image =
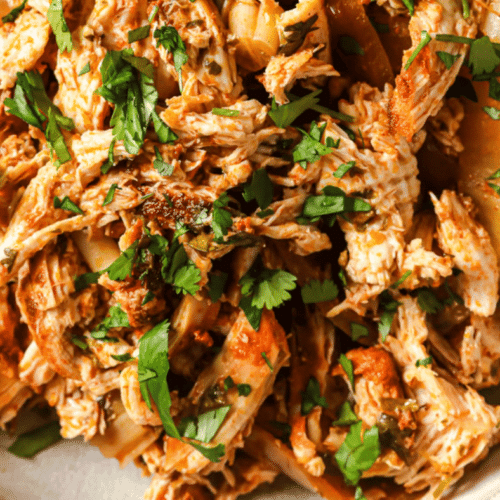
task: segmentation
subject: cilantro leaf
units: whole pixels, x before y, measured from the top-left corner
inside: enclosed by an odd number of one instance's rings
[[[239,116],[240,112],[241,111],[233,109],[217,108],[212,108],[211,113],[215,115],[222,116],[232,117]]]
[[[195,417],[187,417],[182,419],[179,425],[179,433],[184,437],[207,443],[211,441],[217,432],[230,409],[232,406],[224,406],[213,410],[211,410]]]
[[[351,425],[361,420],[357,416],[353,411],[349,402],[345,401],[340,408],[338,415],[338,419],[330,424],[333,426],[340,426]]]
[[[119,355],[112,354],[111,357],[117,361],[122,362],[126,362],[130,360],[135,359],[128,353],[124,353],[126,354],[117,354]]]
[[[53,444],[62,439],[60,432],[61,427],[58,421],[54,421],[43,426],[25,433],[19,435],[13,444],[6,450],[19,457],[25,458],[29,458]]]
[[[455,62],[460,58],[459,54],[454,55],[447,52],[441,51],[437,51],[436,53],[441,60],[445,65],[448,70],[452,67]]]
[[[378,427],[374,426],[366,430],[362,435],[363,422],[359,421],[351,426],[349,431],[343,443],[335,455],[337,463],[344,477],[345,482],[349,485],[356,485],[360,479],[363,471],[368,470],[375,462],[381,452]]]
[[[420,288],[417,292],[417,302],[422,311],[432,314],[434,314],[444,309],[444,307],[430,288]]]
[[[69,161],[71,157],[64,141],[64,137],[61,131],[61,127],[67,130],[71,130],[75,127],[73,120],[63,116],[58,107],[52,103],[46,93],[43,81],[39,72],[35,70],[21,73],[17,72],[17,80],[14,92],[14,98],[7,98],[3,101],[8,108],[7,111],[23,120],[27,123],[40,129],[45,135],[51,149],[51,155],[56,154],[57,158],[56,166],[58,166]]]
[[[226,391],[234,387],[234,382],[231,376],[227,376],[224,381],[224,390]]]
[[[350,161],[348,162],[340,165],[334,173],[334,177],[338,178],[342,178],[349,170],[355,166],[355,161]]]
[[[322,282],[318,280],[312,280],[301,288],[301,293],[302,299],[305,304],[327,301],[335,299],[338,295],[338,288],[332,280],[327,279]]]
[[[360,55],[362,56],[366,54],[363,49],[357,40],[350,36],[346,35],[340,36],[338,44],[340,49],[344,55]]]
[[[137,240],[128,247],[106,270],[110,279],[116,281],[121,281],[128,277],[132,277],[133,266],[137,251],[139,241]]]
[[[147,38],[149,35],[151,26],[148,24],[149,25],[142,26],[133,30],[128,31],[128,43],[130,44],[143,39]]]
[[[68,26],[64,17],[62,0],[51,0],[47,15],[47,19],[56,38],[56,42],[60,51],[62,52],[66,51],[70,52],[73,48],[72,38]]]
[[[126,151],[131,154],[137,154],[142,146],[144,141],[148,125],[152,120],[156,132],[162,141],[168,137],[168,128],[157,115],[155,109],[158,98],[158,93],[153,85],[154,67],[146,58],[134,56],[132,49],[125,49],[121,51],[108,51],[105,56],[100,68],[102,79],[102,86],[95,92],[115,105],[110,121],[113,131],[114,140],[123,140]],[[113,163],[113,149],[114,143],[112,143],[106,170],[110,169]]]
[[[305,201],[302,213],[303,217],[313,218],[325,215],[339,214],[349,212],[366,212],[372,209],[370,204],[361,199],[357,198],[348,197],[344,191],[337,187],[333,186],[326,186],[323,190],[323,195],[311,195]]]
[[[239,396],[248,397],[252,390],[251,386],[248,384],[243,383],[237,385],[238,394]]]
[[[90,72],[91,68],[90,66],[90,62],[87,62],[82,68],[78,74],[78,76],[81,76],[86,74]]]
[[[286,56],[289,56],[293,54],[300,48],[309,32],[319,29],[318,27],[313,27],[318,18],[318,14],[315,14],[305,21],[300,21],[294,24],[286,26],[284,29],[284,35],[286,43],[279,46],[278,54],[282,54]]]
[[[320,386],[318,380],[313,376],[311,376],[306,387],[305,391],[301,392],[302,399],[301,404],[301,413],[303,416],[307,415],[312,411],[315,406],[321,406],[324,408],[328,408],[328,405],[326,401],[326,398],[321,396],[320,390]]]
[[[14,8],[7,14],[1,18],[2,22],[3,23],[14,22],[20,14],[25,7],[27,2],[27,0],[23,0],[21,4],[18,6]]]
[[[263,219],[275,213],[274,210],[270,209],[265,209],[267,210],[260,211],[255,214],[258,216],[258,217]]]
[[[500,120],[500,109],[496,108],[492,106],[484,106],[483,109],[492,119],[496,120]]]
[[[487,183],[489,187],[493,189],[496,193],[496,194],[500,195],[500,186],[493,183]]]
[[[429,365],[432,364],[433,360],[432,356],[429,356],[429,357],[419,360],[416,361],[416,367],[424,366],[424,367]]]
[[[198,283],[201,279],[201,273],[198,267],[191,261],[189,262],[177,270],[174,276],[174,280],[173,284],[175,292],[184,294],[188,293],[194,295],[198,291],[200,287]]]
[[[294,162],[298,162],[301,167],[305,169],[307,168],[307,162],[312,164],[319,160],[323,156],[332,153],[333,149],[321,143],[321,138],[326,127],[326,123],[319,127],[314,120],[311,124],[309,133],[301,129],[299,129],[302,134],[302,139],[300,143],[296,145],[292,152]]]
[[[474,40],[471,45],[469,56],[469,63],[472,69],[472,73],[474,76],[484,73],[491,73],[500,63],[500,58],[497,54],[488,36],[484,36]]]
[[[208,294],[213,304],[218,301],[222,295],[229,275],[225,272],[221,272],[216,274],[214,273],[209,273],[209,279],[208,286],[209,290]]]
[[[352,362],[344,355],[346,354],[341,354],[338,360],[339,364],[341,365],[345,372],[352,387],[353,386],[354,388],[354,370]]]
[[[282,105],[277,105],[273,97],[271,108],[268,113],[275,125],[281,128],[285,128],[290,125],[303,113],[319,102],[318,96],[321,92],[321,90],[317,90],[309,94],[289,103]]]
[[[361,487],[357,486],[355,491],[355,495],[354,500],[367,500],[367,499],[362,490]],[[463,0],[465,1],[467,0]]]
[[[410,66],[415,59],[423,48],[428,44],[429,44],[432,39],[428,32],[426,30],[422,30],[421,33],[421,40],[415,49],[410,56],[406,63],[404,67],[405,70],[408,70]]]
[[[150,290],[148,290],[141,304],[141,306],[143,306],[148,303],[152,301],[155,297],[155,294]]]
[[[170,164],[164,161],[162,156],[160,152],[156,146],[154,148],[156,158],[153,163],[153,167],[157,170],[160,175],[165,176],[169,176],[173,173],[174,167]]]
[[[103,202],[102,206],[110,205],[109,204],[113,201],[116,189],[121,190],[117,183],[113,183],[110,187]]]
[[[489,82],[489,95],[492,99],[499,100],[500,102],[500,84],[496,78],[491,78]]]
[[[88,272],[90,273],[85,273],[76,277],[74,281],[75,291],[78,292],[86,288],[91,284],[97,283],[99,276],[103,273],[99,272]]]
[[[317,112],[322,114],[326,114],[332,117],[343,121],[350,122],[354,122],[355,118],[351,115],[347,115],[338,111],[335,111],[323,106],[316,103],[311,104],[310,109]],[[293,102],[304,98],[308,96],[305,96],[302,98],[289,92],[286,92],[287,97]],[[336,144],[329,144],[329,139],[332,139],[327,137],[326,146],[338,148],[339,143],[340,139],[337,140]]]
[[[218,243],[223,243],[223,236],[228,235],[228,230],[232,225],[232,219],[230,213],[225,209],[229,203],[230,199],[227,193],[223,192],[213,204],[212,223],[212,228],[214,232],[214,240]]]
[[[243,198],[248,202],[255,199],[260,209],[265,210],[272,202],[274,191],[273,185],[265,168],[261,168],[253,172],[251,181],[244,185]]]
[[[72,202],[68,196],[66,196],[61,200],[58,196],[54,196],[53,204],[54,208],[58,208],[72,212],[78,214],[84,214],[84,213],[73,201]]]
[[[403,4],[406,6],[409,11],[410,15],[413,16],[414,14],[414,0],[402,0]]]
[[[108,314],[100,324],[92,330],[91,335],[94,339],[105,340],[111,340],[107,335],[110,329],[112,328],[129,327],[130,325],[127,314],[121,309],[121,305],[117,303],[117,305],[110,307]]]
[[[185,45],[179,34],[175,28],[171,26],[164,26],[159,29],[156,29],[153,36],[157,39],[157,46],[161,44],[166,50],[172,54],[174,62],[174,66],[179,76],[179,87],[182,94],[182,87],[183,89],[182,76],[182,66],[187,63],[188,59]]]
[[[83,350],[87,350],[88,348],[88,346],[86,342],[81,338],[77,336],[73,336],[72,338],[71,336],[71,342],[81,349]]]
[[[353,322],[350,323],[351,336],[352,340],[356,341],[360,338],[369,336],[369,331],[367,327],[361,324]]]
[[[378,326],[378,331],[381,337],[381,341],[384,342],[386,339],[390,331],[394,317],[397,311],[397,309],[401,303],[393,299],[387,291],[384,291],[381,295],[381,299],[380,304],[383,309]]]

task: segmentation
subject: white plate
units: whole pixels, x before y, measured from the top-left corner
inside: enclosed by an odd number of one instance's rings
[[[149,483],[150,478],[142,478],[139,470],[132,463],[124,469],[120,469],[116,460],[105,459],[96,448],[86,443],[81,439],[65,440],[49,448],[32,459],[22,459],[8,453],[6,449],[14,440],[3,433],[0,436],[0,500],[140,500]],[[500,449],[496,448],[478,468],[468,474],[467,481],[462,481],[459,485],[459,491],[446,498],[456,500],[500,500]],[[320,498],[297,487],[285,479],[279,479],[274,485],[261,485],[256,494],[240,497],[249,500],[315,500]]]

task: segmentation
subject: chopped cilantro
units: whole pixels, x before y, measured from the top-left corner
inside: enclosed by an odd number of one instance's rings
[[[218,274],[213,273],[209,273],[209,278],[208,287],[209,289],[208,294],[213,304],[218,301],[222,295],[228,278],[228,273],[222,272],[216,273]]]
[[[355,166],[355,161],[350,161],[348,162],[340,165],[334,173],[334,177],[338,178],[342,178],[349,170]]]
[[[75,291],[78,292],[86,288],[91,284],[97,283],[99,276],[103,273],[99,272],[88,272],[90,273],[85,273],[76,277],[74,281]]]
[[[284,29],[284,35],[286,42],[279,47],[278,53],[285,56],[289,56],[295,53],[300,48],[309,32],[319,29],[318,27],[313,27],[318,18],[318,14],[315,14],[305,21],[300,21],[294,24],[286,26]]]
[[[273,199],[274,190],[273,185],[265,168],[261,168],[253,172],[252,179],[244,185],[243,198],[248,202],[255,199],[261,210],[265,209],[269,206]]]
[[[417,302],[421,310],[427,313],[434,314],[444,309],[444,307],[430,288],[421,288],[417,290]]]
[[[211,111],[213,115],[232,117],[238,116],[241,112],[239,110],[229,109],[217,108],[213,108]]]
[[[160,152],[156,146],[154,148],[156,158],[153,163],[153,167],[157,170],[160,175],[165,176],[169,176],[173,173],[174,167],[170,164],[164,161],[162,156]]]
[[[473,40],[470,50],[469,57],[469,63],[472,69],[472,75],[479,75],[483,73],[489,73],[495,70],[495,69],[500,63],[500,58],[497,54],[491,41],[488,36],[483,36],[483,37]]]
[[[143,144],[148,126],[151,121],[160,140],[165,143],[169,136],[169,128],[164,124],[155,111],[158,95],[153,83],[154,70],[153,66],[146,58],[134,56],[132,49],[125,49],[121,51],[108,51],[105,56],[100,68],[102,79],[102,85],[96,92],[107,100],[115,105],[109,124],[113,127],[113,140],[123,140],[126,151],[131,154],[137,154]],[[102,168],[106,171],[113,165],[113,151],[114,143],[112,142],[110,147],[108,163]]]
[[[14,8],[7,14],[1,18],[2,22],[3,23],[14,22],[20,14],[26,5],[27,1],[28,0],[23,0],[21,4],[18,6]]]
[[[265,352],[261,352],[261,356],[262,356],[265,362],[268,366],[271,372],[275,371],[266,353]]]
[[[281,432],[282,435],[280,439],[281,441],[286,442],[289,440],[292,431],[291,426],[287,423],[281,422],[274,420],[270,420],[269,424],[280,432]]]
[[[134,359],[129,353],[124,353],[126,354],[112,354],[111,357],[117,361],[122,362],[126,362],[131,360]]]
[[[144,297],[143,302],[142,300],[141,306],[143,306],[148,303],[152,301],[155,297],[155,294],[150,290],[148,290]]]
[[[354,370],[352,362],[344,355],[346,354],[341,354],[338,360],[339,364],[341,365],[345,372],[352,387],[354,387]]]
[[[317,90],[307,95],[299,98],[287,104],[281,105],[277,105],[273,97],[271,108],[268,113],[275,125],[281,128],[285,128],[290,125],[303,113],[307,110],[312,108],[316,104],[320,102],[318,96],[321,92],[321,90]]]
[[[251,392],[252,389],[250,385],[242,383],[237,385],[238,394],[239,396],[248,397]]]
[[[303,416],[308,415],[312,411],[315,406],[321,406],[328,409],[328,405],[325,397],[321,396],[320,387],[318,380],[313,376],[311,376],[306,387],[305,391],[301,392],[302,399],[301,404],[301,413]]]
[[[84,214],[84,213],[73,201],[72,202],[68,196],[66,196],[61,200],[58,196],[54,196],[53,204],[54,208],[66,210],[77,214]]]
[[[438,41],[460,43],[471,45],[475,39],[451,34],[441,34],[439,33],[435,35],[435,39]]]
[[[213,438],[217,432],[230,409],[232,406],[225,406],[212,410],[211,410],[195,417],[187,417],[182,419],[179,425],[179,432],[182,436],[205,443],[209,443]]]
[[[357,486],[355,492],[354,500],[367,500],[367,499],[362,490],[361,487]]]
[[[319,127],[316,122],[312,121],[310,128],[309,133],[301,129],[299,129],[302,134],[302,139],[300,143],[296,145],[292,152],[294,162],[298,162],[301,167],[305,169],[307,168],[307,162],[312,164],[319,160],[323,156],[332,153],[333,149],[321,143],[321,138],[326,127],[326,123]]]
[[[338,288],[332,280],[327,279],[322,282],[318,280],[312,280],[301,288],[301,293],[302,299],[305,304],[322,302],[335,299],[338,295]]]
[[[350,122],[354,122],[355,118],[353,116],[344,114],[337,111],[332,110],[324,106],[317,104],[312,104],[310,108],[312,110],[322,114],[326,114],[332,117],[343,121]],[[286,96],[292,101],[296,101],[303,98],[301,98],[287,91]],[[332,147],[338,147],[338,143],[340,140],[340,138],[335,146],[331,146],[327,142],[327,146]]]
[[[131,277],[133,268],[134,261],[136,257],[139,242],[138,240],[133,243],[123,252],[120,255],[106,270],[110,279],[116,281],[120,281],[125,280],[126,277]]]
[[[436,53],[441,60],[445,65],[448,70],[452,67],[455,62],[460,58],[459,54],[454,55],[447,52],[441,51],[437,51]]]
[[[70,52],[73,48],[73,44],[71,35],[63,13],[63,5],[62,0],[51,0],[47,14],[47,18],[49,23],[56,38],[56,42],[58,47],[61,52],[67,51]]]
[[[263,219],[275,213],[274,210],[269,208],[265,210],[257,212],[256,214],[258,217]]]
[[[108,314],[100,324],[92,330],[91,335],[94,339],[105,340],[109,340],[108,333],[111,328],[129,327],[130,325],[127,314],[121,309],[121,305],[117,303],[117,305],[110,307]]]
[[[395,283],[394,282],[391,286],[392,289],[396,289],[403,284],[406,279],[411,275],[412,271],[411,270],[407,270]]]
[[[76,336],[72,336],[71,338],[71,342],[81,349],[83,350],[87,350],[88,348],[88,346],[86,342],[80,337]]]
[[[369,18],[369,19],[372,25],[378,33],[389,33],[390,31],[389,24],[379,23],[372,17]]]
[[[116,189],[121,190],[117,183],[113,183],[110,187],[103,202],[102,206],[105,206],[111,204],[114,198]]]
[[[404,67],[405,70],[408,70],[410,66],[420,52],[432,39],[428,32],[426,30],[422,30],[421,33],[421,40],[415,49],[410,56],[406,63]]]
[[[363,472],[369,469],[375,462],[381,452],[378,428],[374,426],[362,432],[363,428],[363,422],[359,421],[351,426],[347,435],[343,443],[335,455],[336,461],[344,477],[345,482],[349,485],[356,485],[360,479]]]
[[[90,66],[90,62],[87,62],[82,68],[78,74],[78,76],[81,76],[90,72],[91,68]]]
[[[148,37],[150,32],[151,27],[149,24],[129,31],[128,34],[128,43],[130,44]]]
[[[489,187],[493,189],[496,193],[496,194],[500,195],[500,186],[493,183],[487,183]]]
[[[227,376],[225,380],[224,381],[224,390],[227,391],[235,386],[234,382],[231,376]]]
[[[496,100],[500,101],[500,84],[496,78],[491,78],[489,81],[489,97]]]
[[[341,50],[345,55],[359,55],[363,56],[365,53],[359,42],[352,37],[347,35],[341,35],[338,43]]]
[[[5,106],[9,107],[8,112],[22,119],[27,123],[40,129],[45,135],[51,149],[51,156],[55,153],[57,157],[56,165],[58,166],[71,160],[71,156],[64,141],[64,137],[61,131],[61,127],[67,130],[71,130],[75,127],[73,120],[63,116],[58,107],[52,103],[46,93],[43,81],[39,72],[35,70],[30,72],[17,73],[17,80],[14,92],[14,98],[6,98],[4,101]]]
[[[285,271],[278,269],[268,269],[263,266],[261,259],[258,259],[251,268],[239,281],[242,295],[239,305],[243,310],[252,327],[257,331],[259,328],[263,308],[271,309],[279,306],[291,298],[290,291],[296,288],[296,277]]]
[[[500,120],[500,109],[496,108],[492,106],[485,106],[482,108],[492,119],[496,120]]]
[[[369,336],[369,331],[367,327],[361,324],[353,322],[350,323],[351,336],[352,340],[356,341],[360,338]]]
[[[380,316],[380,320],[378,324],[378,330],[382,342],[385,341],[390,331],[394,317],[397,311],[397,309],[401,303],[393,299],[387,291],[384,291],[381,295],[380,305],[383,310],[382,314]]]
[[[186,46],[175,28],[171,26],[164,26],[159,29],[155,29],[154,36],[157,40],[157,45],[162,45],[166,50],[172,54],[174,62],[174,66],[179,76],[179,87],[182,94],[182,87],[183,89],[182,76],[182,66],[188,62],[188,56],[186,52]]]
[[[468,1],[469,0],[462,0],[463,16],[464,19],[468,19],[470,15],[470,7]]]
[[[229,203],[230,199],[227,193],[223,192],[213,204],[212,221],[212,227],[214,234],[214,240],[218,243],[224,242],[223,237],[228,234],[228,230],[232,225],[232,221],[231,214],[225,209]]]
[[[338,415],[338,419],[332,422],[331,426],[341,426],[352,425],[360,420],[354,412],[351,407],[350,403],[347,401],[345,401],[340,408]]]
[[[58,421],[54,421],[43,426],[25,433],[19,435],[15,441],[7,450],[11,453],[19,457],[25,458],[29,458],[53,444],[62,439],[60,432],[61,427]]]
[[[159,10],[159,6],[157,5],[155,5],[152,10],[148,18],[148,23],[152,23],[152,22],[156,16]]]
[[[431,363],[432,365],[433,360],[432,356],[429,356],[429,357],[419,360],[416,361],[416,367],[424,366],[423,367],[430,365]]]
[[[339,273],[338,274],[339,279],[340,279],[343,286],[345,289],[347,286],[347,281],[345,273],[343,269],[340,269]]]

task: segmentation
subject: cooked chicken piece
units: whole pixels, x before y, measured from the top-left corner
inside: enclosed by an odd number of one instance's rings
[[[485,229],[472,218],[473,208],[471,200],[458,195],[452,191],[444,190],[439,200],[431,192],[431,197],[438,219],[438,242],[444,252],[453,256],[454,266],[463,271],[457,278],[459,293],[466,305],[473,313],[483,316],[490,316],[494,313],[499,297],[498,288],[499,272],[496,254],[492,246],[490,238]]]
[[[111,369],[103,370],[90,380],[83,384],[82,388],[86,391],[98,396],[103,396],[112,391],[120,388],[120,379],[121,365]]]
[[[71,52],[58,52],[55,74],[59,84],[58,90],[53,101],[55,105],[59,107],[63,115],[73,119],[75,124],[75,130],[80,133],[90,130],[98,130],[103,129],[106,116],[109,110],[109,104],[104,98],[94,93],[102,85],[102,81],[99,67],[106,53],[105,49],[101,46],[99,38],[89,39],[82,35],[84,29],[80,28],[72,34],[73,48]],[[84,74],[79,75],[88,63],[91,69]]]
[[[402,381],[406,393],[418,402],[419,410],[414,415],[417,422],[417,429],[414,443],[410,450],[411,456],[407,466],[394,476],[397,483],[404,485],[408,492],[421,491],[430,485],[429,496],[439,488],[444,479],[449,487],[463,475],[465,466],[475,462],[482,458],[496,439],[499,410],[486,404],[481,396],[475,390],[451,382],[434,369],[434,364],[416,367],[416,362],[429,356],[424,344],[428,336],[424,312],[419,309],[416,299],[403,296],[397,313],[396,334],[388,336],[385,345],[393,355],[402,373]]]
[[[235,384],[247,383],[253,388],[247,397],[233,395],[232,406],[214,438],[214,442],[230,446],[233,441],[238,441],[238,437],[247,426],[251,424],[253,414],[271,392],[275,378],[279,370],[287,361],[289,354],[284,332],[271,311],[264,310],[258,333],[251,327],[242,311],[240,313],[225,341],[222,349],[211,365],[200,374],[188,397],[194,405],[214,404],[207,392],[213,387],[223,383],[227,376],[231,376]],[[202,470],[206,472],[221,464],[212,464],[188,444],[166,437],[167,454],[162,468],[164,473],[169,474],[176,470],[182,473],[191,473]],[[266,354],[272,369],[267,365],[262,353]]]
[[[14,418],[24,404],[33,394],[30,388],[20,381],[15,378],[8,377],[0,373],[0,429],[6,430],[5,424]]]
[[[33,9],[24,9],[15,22],[6,23],[0,26],[0,90],[7,89],[13,87],[17,78],[16,73],[33,69],[42,55],[44,51],[49,38],[50,30],[50,26],[45,16]]]
[[[396,78],[396,88],[390,104],[390,113],[391,127],[411,141],[414,134],[421,130],[429,116],[434,116],[442,106],[444,95],[455,79],[461,66],[458,61],[448,70],[436,53],[442,50],[453,55],[460,55],[460,62],[467,52],[468,45],[449,42],[442,42],[433,40],[421,50],[407,70],[403,69],[402,73]],[[432,36],[439,33],[469,37],[474,37],[476,33],[476,27],[473,22],[464,20],[461,3],[454,0],[427,0],[418,2],[415,6],[415,12],[410,21],[410,32],[412,40],[412,47],[405,51],[403,61],[406,63],[420,42],[422,37],[421,32],[425,30]]]
[[[0,373],[11,378],[17,377],[17,366],[21,358],[22,354],[18,339],[16,338],[15,331],[19,318],[17,312],[12,307],[9,302],[9,286],[4,286],[0,288]]]
[[[295,53],[289,56],[280,55],[273,57],[267,66],[264,74],[257,77],[270,95],[275,98],[277,103],[281,105],[289,102],[286,92],[290,90],[297,80],[305,80],[302,85],[314,90],[314,86],[309,86],[306,79],[321,76],[338,76],[341,74],[336,71],[332,65],[314,57],[314,49],[310,48]]]
[[[42,355],[53,370],[65,377],[87,380],[96,374],[96,369],[89,357],[79,354],[78,348],[71,342],[70,337],[75,327],[83,327],[92,321],[97,303],[97,299],[94,286],[74,295],[74,277],[86,271],[79,262],[79,257],[70,240],[64,240],[65,246],[48,245],[30,261],[25,262],[19,272],[16,301],[21,313],[21,320],[28,325],[30,332]]]
[[[187,0],[179,0],[171,3],[158,0],[149,4],[148,9],[149,13],[158,5],[158,13],[152,22],[152,32],[165,26],[173,26],[178,32],[186,47],[188,61],[183,65],[180,76],[174,66],[173,55],[155,41],[161,59],[166,65],[166,69],[172,78],[179,81],[179,86],[184,94],[183,85],[187,94],[192,95],[202,94],[206,91],[214,96],[213,89],[222,94],[219,98],[224,99],[224,94],[233,94],[233,98],[239,94],[241,88],[238,84],[234,54],[227,45],[224,27],[218,11],[213,3],[207,0],[201,0],[194,2]]]
[[[322,432],[320,424],[321,412],[321,407],[316,407],[305,417],[301,412],[301,403],[309,381],[313,377],[319,382],[320,392],[324,395],[327,382],[327,378],[333,354],[335,338],[333,325],[328,320],[324,318],[319,309],[315,309],[313,313],[308,311],[304,325],[295,324],[295,341],[292,345],[292,357],[290,381],[289,412],[289,420],[291,427],[290,443],[297,461],[313,476],[321,476],[325,470],[325,465],[322,459],[318,454],[317,446],[321,446]]]
[[[19,365],[19,379],[30,386],[35,392],[40,393],[44,385],[51,381],[56,373],[52,369],[49,364],[42,355],[38,347],[37,343],[33,340],[24,353]]]

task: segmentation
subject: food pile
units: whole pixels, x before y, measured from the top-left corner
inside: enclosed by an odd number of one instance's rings
[[[500,233],[494,221],[500,205],[500,172],[486,156],[491,135],[478,141],[475,130],[499,131],[500,15],[483,0],[299,0],[152,0],[3,0],[0,8],[0,426],[13,431],[20,408],[46,404],[55,408],[59,420],[20,438],[9,451],[25,457],[60,438],[81,436],[124,465],[133,462],[152,478],[146,500],[231,500],[285,472],[302,485],[329,499],[438,499],[500,439],[500,407],[489,404],[479,392],[500,382],[500,335],[498,246]]]

